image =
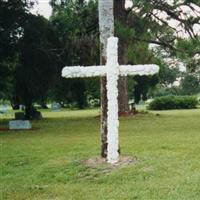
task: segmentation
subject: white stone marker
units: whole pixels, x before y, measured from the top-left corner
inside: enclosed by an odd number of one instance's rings
[[[9,121],[9,129],[12,130],[24,130],[28,129],[27,130],[32,128],[31,124],[29,120],[13,120]]]
[[[112,164],[119,161],[119,155],[118,150],[119,146],[118,135],[119,122],[118,117],[118,89],[117,85],[119,76],[136,75],[152,75],[158,73],[159,69],[160,68],[156,65],[118,65],[118,38],[114,37],[109,37],[107,45],[107,62],[105,66],[96,66],[84,67],[80,66],[68,67],[63,68],[62,72],[62,76],[66,78],[85,77],[103,76],[107,76],[107,87],[108,109],[108,122],[107,120],[108,128],[108,134],[107,138],[108,146],[108,150],[107,161]]]

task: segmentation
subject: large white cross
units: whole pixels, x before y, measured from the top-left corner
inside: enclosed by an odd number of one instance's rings
[[[109,37],[107,45],[107,62],[105,66],[96,66],[84,67],[80,66],[68,67],[63,68],[62,72],[62,76],[66,78],[84,77],[107,76],[107,87],[108,109],[108,114],[107,112],[108,117],[107,121],[108,133],[107,140],[108,144],[107,155],[107,161],[110,163],[114,163],[118,162],[119,158],[118,147],[119,149],[118,130],[119,126],[118,113],[118,89],[117,85],[119,76],[136,75],[152,75],[158,73],[159,69],[158,65],[118,65],[118,38],[114,37]]]

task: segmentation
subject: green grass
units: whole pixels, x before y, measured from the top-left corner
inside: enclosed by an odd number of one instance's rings
[[[107,172],[101,167],[94,169],[85,166],[79,161],[98,155],[100,151],[98,110],[71,111],[53,112],[43,112],[45,120],[32,122],[34,127],[39,127],[40,129],[36,131],[22,131],[0,132],[1,146],[1,174],[0,178],[1,190],[0,192],[2,200],[85,200],[184,200],[200,200],[200,109],[192,110],[152,112],[148,114],[139,115],[133,118],[122,118],[120,121],[120,144],[123,155],[128,155],[137,157],[137,161],[134,165],[130,166],[110,172]],[[0,119],[0,127],[5,126],[8,122],[8,118]],[[161,114],[156,117],[156,113]]]

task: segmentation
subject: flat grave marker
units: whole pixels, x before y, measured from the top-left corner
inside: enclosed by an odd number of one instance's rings
[[[32,128],[32,126],[29,120],[13,120],[9,121],[9,129],[12,130],[28,130]]]

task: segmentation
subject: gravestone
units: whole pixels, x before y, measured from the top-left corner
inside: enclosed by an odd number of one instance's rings
[[[129,104],[129,110],[131,111],[135,111],[135,101],[133,99],[128,102]]]
[[[21,104],[20,103],[19,108],[20,110],[24,111],[25,110],[25,106]]]
[[[9,121],[9,129],[12,130],[27,130],[32,128],[31,124],[29,120],[13,120]]]
[[[15,120],[24,120],[25,118],[25,114],[22,112],[16,112],[15,115]]]
[[[8,106],[4,105],[0,105],[0,114],[7,114],[8,110]]]
[[[144,104],[145,106],[145,102],[141,99],[138,104],[139,105],[143,106]]]
[[[53,102],[55,103],[52,103],[51,107],[52,111],[60,111],[61,109],[61,105],[59,103]]]
[[[42,118],[42,113],[40,111],[34,110],[33,111],[31,115],[31,119],[34,120],[42,120],[43,116]]]

